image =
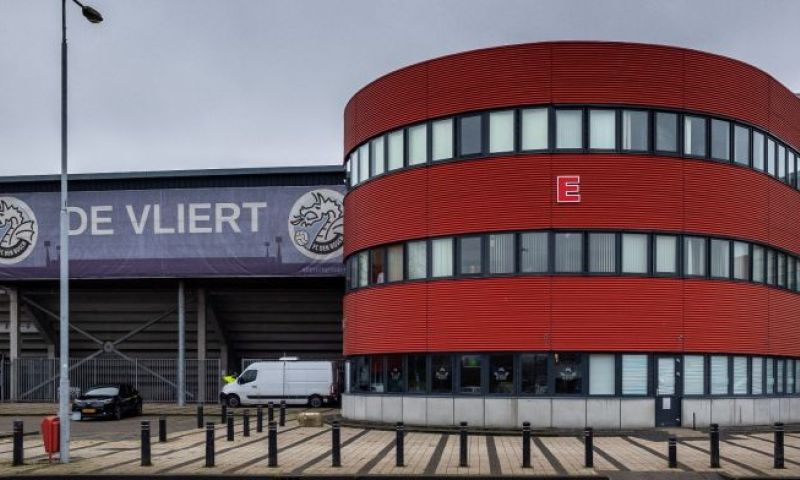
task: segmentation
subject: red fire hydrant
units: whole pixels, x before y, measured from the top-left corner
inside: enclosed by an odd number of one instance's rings
[[[52,462],[52,454],[59,452],[60,427],[59,416],[46,416],[41,421],[40,426],[45,452],[48,453],[49,462]]]

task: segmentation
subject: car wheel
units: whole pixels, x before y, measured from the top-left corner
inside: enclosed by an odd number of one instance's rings
[[[311,408],[319,408],[322,406],[323,402],[322,398],[316,395],[309,397],[309,404]]]
[[[238,396],[234,394],[228,396],[227,400],[228,406],[232,408],[236,408],[240,406],[241,404],[240,400]]]
[[[123,415],[122,414],[122,410],[119,404],[117,404],[114,408],[113,414],[113,418],[116,420],[121,420]]]

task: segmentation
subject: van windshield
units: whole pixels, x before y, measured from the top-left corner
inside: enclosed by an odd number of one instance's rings
[[[258,371],[254,369],[244,371],[238,379],[238,384],[244,384],[249,383],[255,380],[257,376]]]

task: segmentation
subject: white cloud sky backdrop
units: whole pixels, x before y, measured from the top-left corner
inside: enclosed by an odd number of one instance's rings
[[[800,2],[796,0],[618,0],[403,0],[86,0],[105,15],[103,24],[89,25],[74,4],[68,4],[68,35],[70,46],[70,172],[88,172],[279,166],[339,163],[342,155],[342,109],[352,94],[374,78],[402,66],[449,53],[503,44],[569,39],[636,41],[684,46],[735,57],[767,71],[794,91],[800,91],[800,63],[798,59]],[[0,176],[57,173],[60,160],[60,0],[4,0],[0,6]]]

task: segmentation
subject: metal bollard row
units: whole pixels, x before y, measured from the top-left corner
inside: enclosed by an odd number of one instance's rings
[[[148,421],[141,421],[141,466],[150,466],[152,465],[151,461],[150,422]]]
[[[673,468],[677,468],[677,439],[675,435],[670,435],[668,439],[668,467],[672,469]]]
[[[24,464],[24,451],[23,447],[24,425],[22,421],[13,421],[13,455],[12,466],[19,466]]]
[[[285,426],[286,420],[286,404],[285,400],[281,400],[280,404],[279,421],[279,426],[282,426],[281,427]]]
[[[256,432],[258,433],[262,433],[263,429],[263,410],[262,406],[259,405],[257,408],[256,419]]]
[[[784,424],[780,422],[774,423],[774,469],[781,469],[785,468],[784,445]]]
[[[396,467],[404,467],[404,426],[403,422],[397,422],[396,427],[396,437],[395,441],[396,453]]]
[[[167,442],[167,420],[165,415],[161,415],[159,418],[159,442],[162,443]]]
[[[523,422],[522,435],[522,468],[531,468],[531,450],[530,446],[531,436],[530,422]]]
[[[593,468],[593,429],[590,427],[584,430],[584,445],[585,461],[584,463],[586,468]]]
[[[710,426],[709,436],[710,442],[710,468],[720,468],[720,449],[719,442],[720,438],[719,429],[719,425],[713,422]]]
[[[199,429],[203,428],[204,424],[204,406],[202,403],[197,405],[196,412],[197,428]]]
[[[340,422],[334,421],[332,425],[332,449],[331,453],[332,457],[332,467],[341,467],[341,447],[340,426]]]
[[[468,433],[467,429],[468,427],[468,422],[460,422],[459,436],[460,440],[459,459],[459,467],[468,467]]]
[[[229,415],[227,418],[227,435],[226,440],[229,441],[234,441],[234,419],[233,415]]]
[[[268,467],[275,468],[273,467],[278,467],[278,458],[277,435],[277,424],[273,421],[268,422]]]
[[[243,437],[249,437],[250,435],[250,425],[249,410],[245,409],[243,412],[242,416],[243,428]]]
[[[215,424],[209,421],[206,425],[206,432],[205,455],[205,467],[214,467],[215,463]]]

